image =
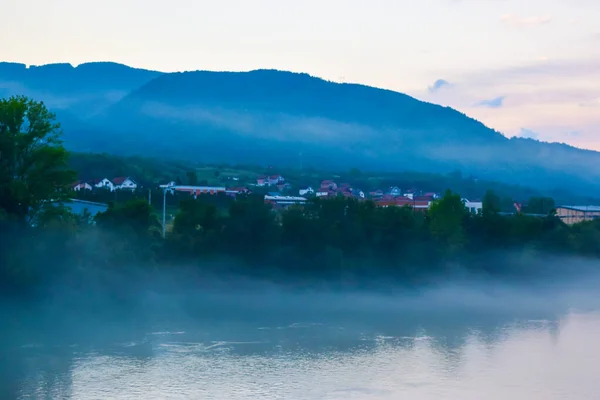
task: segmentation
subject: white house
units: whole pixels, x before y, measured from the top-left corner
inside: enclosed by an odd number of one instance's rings
[[[113,191],[115,190],[115,186],[113,182],[106,178],[103,178],[103,179],[95,181],[94,183],[94,187],[99,188],[106,189],[112,192]]]
[[[132,179],[129,177],[117,177],[112,180],[115,187],[115,189],[126,190],[130,190],[134,191],[137,187],[138,186],[136,182]]]
[[[305,189],[301,189],[299,190],[299,194],[300,196],[311,195],[315,193],[313,188],[309,186]]]
[[[331,189],[327,188],[321,188],[316,191],[316,196],[319,197],[324,197],[329,195],[331,191]]]
[[[351,192],[353,196],[361,199],[365,199],[366,198],[365,194],[362,190],[358,189],[353,189]]]
[[[483,207],[483,206],[482,202],[473,202],[463,197],[462,201],[465,205],[465,206],[469,211],[470,212],[476,214],[482,211]]]
[[[82,181],[78,181],[74,183],[72,187],[74,191],[87,190],[92,190],[93,188],[91,184],[87,182]]]

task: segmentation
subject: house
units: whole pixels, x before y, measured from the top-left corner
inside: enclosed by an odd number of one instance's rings
[[[172,181],[166,184],[162,184],[161,183],[160,188],[164,188],[162,189],[173,187],[177,185],[175,181]]]
[[[394,186],[389,188],[388,194],[395,197],[398,196],[402,196],[402,191],[396,186]]]
[[[282,191],[291,189],[291,184],[286,182],[284,183],[280,183],[276,185],[278,189],[278,190]]]
[[[384,192],[383,191],[379,189],[380,190],[373,191],[369,193],[369,195],[370,197],[375,199],[376,198],[380,198],[384,196]]]
[[[259,186],[266,186],[268,181],[268,177],[266,176],[259,176],[258,178],[257,176],[257,181],[256,185]]]
[[[276,185],[281,184],[285,182],[285,179],[280,175],[272,175],[268,177],[268,184],[271,185]]]
[[[280,184],[284,184],[285,180],[282,175],[272,175],[270,176],[261,176],[257,177],[257,181],[256,185],[259,186],[272,186]]]
[[[342,183],[337,186],[337,190],[338,190],[342,192],[351,192],[353,186],[348,183]]]
[[[356,189],[352,189],[351,192],[353,196],[360,199],[364,199],[366,198],[365,194],[362,190]]]
[[[306,189],[301,189],[299,190],[299,194],[300,196],[313,195],[315,192],[312,187],[308,186],[310,187],[304,188]]]
[[[335,192],[332,190],[328,188],[321,188],[316,191],[316,196],[319,197],[323,197],[335,195]]]
[[[482,211],[483,207],[483,203],[480,201],[470,201],[467,199],[463,198],[462,201],[469,212],[476,214]]]
[[[137,184],[132,178],[128,177],[117,177],[112,180],[112,181],[114,185],[115,189],[124,190],[130,190],[134,191],[137,187],[138,186]]]
[[[94,182],[94,187],[104,189],[111,191],[111,192],[115,190],[115,186],[113,182],[106,178],[102,178],[104,179],[96,180]]]
[[[74,191],[87,190],[92,190],[93,188],[91,184],[87,182],[81,181],[77,181],[72,184],[72,188]]]
[[[590,206],[558,206],[556,209],[556,216],[560,218],[564,222],[569,225],[585,221],[590,221],[600,219],[600,206],[588,205]]]
[[[325,180],[321,182],[320,187],[322,189],[336,190],[338,186],[337,185],[334,181],[330,180]]]

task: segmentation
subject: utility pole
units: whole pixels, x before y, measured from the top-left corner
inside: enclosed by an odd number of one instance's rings
[[[168,189],[166,188],[164,188],[163,193],[163,206],[162,225],[162,234],[163,240],[166,236],[166,194]]]
[[[163,204],[162,225],[162,237],[165,238],[166,236],[166,197],[167,191],[171,191],[172,192],[176,187],[176,185],[173,185],[169,186],[165,185],[164,187],[163,185]]]
[[[149,188],[148,193],[148,204],[151,205],[151,188]]]

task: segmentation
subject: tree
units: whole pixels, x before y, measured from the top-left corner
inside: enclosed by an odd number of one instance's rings
[[[552,212],[555,208],[555,202],[553,198],[547,197],[531,197],[528,202],[525,208],[525,212],[531,214],[548,214]]]
[[[198,180],[197,175],[195,171],[189,171],[187,172],[186,173],[188,182],[190,185],[195,186],[198,184]]]
[[[468,214],[460,196],[448,190],[442,198],[434,201],[430,208],[428,215],[429,217],[429,227],[433,236],[446,246],[450,253],[454,253],[459,250],[461,250],[466,243],[466,237],[463,226],[463,221]]]
[[[67,168],[68,153],[62,145],[60,125],[55,121],[55,115],[48,110],[44,104],[21,96],[0,100],[0,210],[22,222],[30,221],[52,202],[59,203],[67,198],[69,185],[75,179],[75,174]]]
[[[129,233],[133,233],[139,237],[144,237],[150,235],[157,235],[159,230],[160,225],[152,207],[145,200],[137,199],[116,206],[111,204],[105,212],[98,214],[95,218],[98,227],[107,230],[115,232],[119,231]]]

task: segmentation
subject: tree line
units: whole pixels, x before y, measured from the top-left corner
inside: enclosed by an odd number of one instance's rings
[[[68,282],[74,287],[125,285],[164,272],[200,278],[204,274],[241,275],[286,282],[341,281],[359,284],[375,279],[391,282],[417,283],[435,277],[444,277],[458,272],[480,275],[518,278],[539,276],[550,272],[547,260],[557,256],[575,256],[592,259],[600,258],[600,221],[590,221],[567,226],[549,209],[550,199],[538,199],[542,217],[522,214],[504,215],[502,198],[491,191],[485,195],[482,212],[475,214],[465,208],[460,195],[449,190],[425,212],[406,207],[377,207],[375,203],[342,197],[315,200],[277,212],[258,195],[231,197],[218,195],[181,198],[175,217],[166,237],[162,237],[159,215],[144,198],[111,204],[107,211],[97,215],[91,225],[89,215],[74,215],[64,206],[75,174],[68,166],[68,154],[60,141],[60,127],[43,104],[23,97],[0,100],[0,286],[4,293],[23,294],[57,281]],[[565,272],[570,269],[558,262],[552,268]]]

